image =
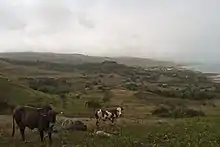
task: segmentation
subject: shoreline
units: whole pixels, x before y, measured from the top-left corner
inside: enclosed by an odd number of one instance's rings
[[[208,76],[208,78],[210,78],[213,82],[218,83],[220,83],[220,74],[212,76]]]
[[[197,72],[197,71],[203,73],[204,74],[215,83],[220,83],[220,72],[207,72],[194,68],[189,65],[190,66],[180,66],[180,68],[181,68],[194,71]]]

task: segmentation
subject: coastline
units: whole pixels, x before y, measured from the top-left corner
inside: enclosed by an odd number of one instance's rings
[[[216,83],[220,83],[220,74],[212,76],[208,76],[212,81]]]
[[[186,69],[196,71],[198,71],[203,73],[214,82],[216,83],[220,83],[220,69],[216,68],[213,67],[219,67],[214,65],[217,65],[215,64],[210,64],[210,66],[199,64],[200,65],[185,65],[180,67]]]

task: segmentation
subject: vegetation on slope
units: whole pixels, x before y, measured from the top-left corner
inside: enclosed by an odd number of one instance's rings
[[[76,65],[57,62],[35,61],[26,61],[6,59],[2,59],[0,66],[5,67],[0,69],[3,78],[0,79],[0,103],[12,105],[25,104],[39,106],[45,103],[51,103],[56,108],[64,111],[64,116],[58,118],[64,117],[68,119],[76,118],[82,120],[82,117],[86,117],[84,121],[88,126],[89,130],[86,132],[75,132],[61,131],[54,134],[54,146],[72,145],[93,147],[110,146],[129,146],[133,147],[156,146],[163,146],[167,147],[176,146],[219,146],[219,120],[212,116],[219,116],[219,100],[220,86],[211,81],[202,73],[172,67],[154,66],[146,68],[136,67],[131,67],[111,61],[107,61],[98,63],[81,63]],[[101,129],[113,135],[111,138],[101,138],[93,134],[96,130],[95,121],[89,118],[94,116],[94,110],[101,107],[106,108],[110,108],[122,105],[125,109],[122,117],[113,125],[107,123],[102,125]],[[0,133],[0,146],[6,146],[9,144],[12,146],[40,146],[38,133],[31,132],[27,132],[28,140],[32,140],[32,144],[23,144],[19,139],[19,132],[13,140],[10,136],[11,132],[11,116],[4,116],[0,115]],[[195,117],[189,119],[185,117]]]
[[[43,104],[50,103],[55,106],[59,107],[59,102],[57,97],[46,94],[39,91],[36,91],[30,88],[14,83],[7,79],[1,78],[0,79],[0,102],[3,103],[8,104],[8,106],[25,105],[32,105],[39,106]],[[7,110],[3,110],[2,106],[1,109],[0,107],[1,111],[8,111],[6,107],[5,109]]]

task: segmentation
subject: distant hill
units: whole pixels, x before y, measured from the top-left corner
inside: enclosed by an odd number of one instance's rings
[[[172,62],[164,61],[159,61],[151,59],[142,58],[126,57],[106,57],[90,56],[79,54],[64,54],[50,53],[30,52],[13,52],[11,53],[0,53],[0,58],[5,58],[17,60],[28,61],[41,61],[59,63],[78,64],[85,63],[89,63],[102,62],[106,60],[110,60],[115,61],[118,63],[127,65],[128,66],[140,66],[144,67],[155,66],[176,66],[176,64]]]

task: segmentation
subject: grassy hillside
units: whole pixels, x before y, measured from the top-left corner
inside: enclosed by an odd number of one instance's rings
[[[70,64],[35,61],[22,61],[3,59],[0,61],[4,63],[0,71],[3,77],[7,78],[18,85],[22,85],[31,90],[60,98],[61,96],[65,95],[68,104],[70,109],[74,105],[78,107],[84,103],[88,100],[93,100],[94,98],[104,105],[109,104],[101,101],[108,91],[126,90],[129,94],[129,91],[133,93],[133,97],[136,97],[140,99],[145,99],[150,92],[156,96],[196,100],[205,100],[218,98],[220,86],[214,83],[207,78],[205,74],[200,73],[187,70],[182,70],[177,68],[157,67],[150,67],[146,69],[137,67],[131,67],[113,62],[108,61],[100,63],[86,63],[74,65]],[[78,100],[74,95],[82,94],[82,99]],[[3,85],[7,83],[2,83]]]
[[[160,65],[163,66],[172,66],[177,65],[171,62],[163,61],[158,61],[150,59],[141,58],[123,57],[115,57],[109,58],[111,57],[105,57],[89,56],[78,54],[62,54],[48,53],[28,52],[21,52],[17,53],[0,53],[0,58],[6,58],[18,60],[35,61],[42,61],[58,63],[74,64],[89,63],[93,63],[102,62],[106,60],[106,59],[116,61],[116,62],[130,66],[140,66],[144,67]]]
[[[3,103],[8,104],[8,106],[25,105],[32,105],[39,106],[43,104],[47,104],[50,103],[56,107],[60,108],[59,107],[59,100],[56,96],[52,96],[42,92],[34,90],[30,88],[13,82],[8,79],[2,78],[0,78],[0,101],[1,105]],[[8,111],[8,109],[6,106],[4,110],[1,106],[1,111]]]
[[[220,84],[214,83],[203,73],[180,69],[175,67],[166,67],[159,65],[145,68],[128,66],[120,63],[110,61],[89,63],[71,64],[68,58],[68,63],[62,59],[60,61],[48,62],[43,58],[44,61],[26,60],[16,60],[15,58],[22,58],[17,56],[10,59],[1,59],[0,62],[0,104],[7,104],[12,105],[25,104],[39,106],[46,103],[51,103],[55,108],[64,112],[63,116],[58,116],[58,122],[62,121],[63,118],[83,121],[88,127],[88,131],[84,132],[68,131],[60,131],[54,135],[54,146],[72,145],[94,147],[111,147],[115,146],[120,147],[128,146],[133,147],[156,146],[172,147],[173,146],[188,147],[193,146],[211,146],[215,147],[219,145],[219,133],[218,129],[219,125],[220,88]],[[12,146],[40,146],[39,139],[39,135],[35,132],[27,131],[27,139],[32,142],[28,144],[23,144],[19,139],[19,135],[18,130],[15,138],[11,138],[11,117],[0,105],[2,115],[0,115],[0,128],[0,146],[6,146],[9,144]],[[123,116],[114,125],[107,123],[101,124],[100,129],[110,133],[114,136],[109,138],[105,138],[94,135],[97,129],[95,126],[95,120],[89,118],[94,116],[94,110],[98,108],[114,108],[121,105],[124,109]],[[92,102],[90,106],[85,106],[86,101]],[[128,59],[124,58],[123,61],[128,62]],[[143,62],[137,59],[135,62]]]

